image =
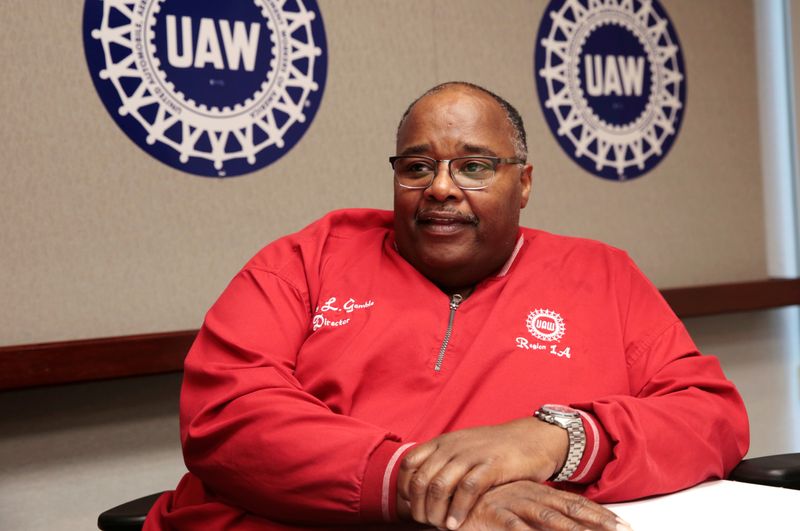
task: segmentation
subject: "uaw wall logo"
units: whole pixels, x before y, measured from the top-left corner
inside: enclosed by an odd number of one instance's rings
[[[86,0],[84,15],[84,48],[94,84],[109,113],[124,132],[146,152],[174,168],[202,176],[227,177],[252,172],[274,162],[292,148],[307,130],[319,106],[326,79],[326,40],[321,16],[315,0]]]
[[[677,35],[666,12],[657,0],[551,0],[540,23],[535,52],[535,76],[541,107],[551,130],[564,150],[582,167],[596,176],[621,181],[641,176],[655,167],[669,151],[679,131],[686,100],[686,85],[683,59]]]

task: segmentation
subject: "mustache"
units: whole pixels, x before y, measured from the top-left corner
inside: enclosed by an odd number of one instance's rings
[[[441,219],[452,220],[460,223],[477,225],[479,220],[474,214],[466,214],[454,209],[428,208],[424,208],[417,211],[415,215],[415,221],[420,222],[427,222],[436,219]]]

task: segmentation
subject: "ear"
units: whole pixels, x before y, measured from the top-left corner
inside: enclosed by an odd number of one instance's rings
[[[520,177],[521,192],[520,203],[520,209],[524,209],[528,202],[531,193],[533,168],[532,164],[526,163],[522,171]]]

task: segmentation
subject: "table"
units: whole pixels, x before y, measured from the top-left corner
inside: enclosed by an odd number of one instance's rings
[[[779,530],[800,530],[800,491],[724,480],[705,482],[681,492],[630,502],[609,504],[605,506],[631,524],[635,531],[739,530],[756,531]]]

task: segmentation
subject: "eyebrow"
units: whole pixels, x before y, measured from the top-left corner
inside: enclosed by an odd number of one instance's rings
[[[476,154],[497,157],[497,155],[495,151],[485,146],[470,144],[463,144],[460,150],[467,154]],[[429,154],[432,148],[429,144],[421,144],[407,147],[403,151],[398,154],[400,155],[424,155]]]
[[[430,144],[422,144],[420,145],[409,146],[398,154],[400,155],[424,155],[432,150]]]
[[[470,144],[464,144],[463,149],[466,153],[486,155],[490,156],[497,157],[496,152],[489,148],[485,146],[474,145]]]

